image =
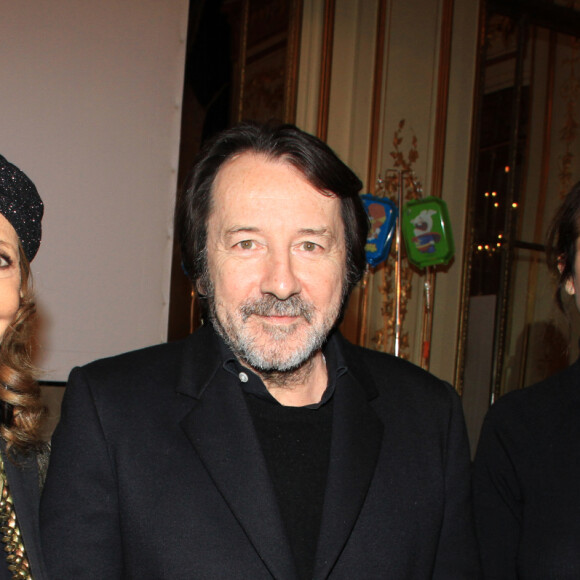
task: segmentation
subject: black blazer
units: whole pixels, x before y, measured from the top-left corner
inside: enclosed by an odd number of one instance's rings
[[[59,425],[53,439],[53,450],[41,508],[41,528],[48,568],[54,579],[267,579],[296,579],[296,571],[264,459],[241,389],[231,385],[231,376],[223,368],[216,335],[206,326],[183,342],[162,345],[97,362],[72,372]],[[403,360],[353,346],[336,334],[330,342],[341,349],[350,369],[336,387],[330,461],[314,579],[470,579],[479,577],[469,498],[469,453],[459,398],[452,388]]]

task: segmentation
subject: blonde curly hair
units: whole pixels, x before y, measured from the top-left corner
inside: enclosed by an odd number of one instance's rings
[[[37,371],[32,361],[36,308],[32,287],[32,281],[30,265],[19,242],[19,259],[21,279],[19,308],[13,320],[6,330],[0,344],[0,405],[4,407],[4,416],[8,418],[0,426],[0,435],[6,442],[7,451],[11,450],[25,453],[39,448],[44,444],[41,433],[41,424],[45,411],[40,395],[40,388],[36,380]]]

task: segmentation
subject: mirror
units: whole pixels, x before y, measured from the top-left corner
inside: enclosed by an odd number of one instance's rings
[[[457,364],[457,383],[463,390],[463,400],[472,448],[476,446],[482,421],[490,404],[505,393],[537,382],[570,364],[578,355],[578,330],[571,319],[559,313],[553,299],[555,286],[545,264],[545,235],[553,216],[563,197],[580,177],[580,137],[576,134],[580,120],[580,74],[580,12],[538,0],[524,4],[514,1],[487,2],[482,20],[481,43],[479,50],[479,82],[476,110],[476,129],[473,136],[467,244],[465,255],[461,325],[462,335]]]

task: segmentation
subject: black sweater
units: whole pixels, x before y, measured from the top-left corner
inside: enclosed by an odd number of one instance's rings
[[[332,419],[332,399],[319,409],[299,407],[285,407],[247,394],[246,398],[274,486],[299,575],[303,579],[312,578],[313,569],[322,513],[329,459]]]

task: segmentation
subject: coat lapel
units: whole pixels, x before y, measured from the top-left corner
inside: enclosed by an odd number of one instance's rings
[[[297,578],[294,563],[265,461],[240,387],[229,373],[223,369],[220,355],[208,356],[208,343],[202,340],[198,342],[199,349],[194,356],[199,361],[198,371],[188,376],[188,384],[182,383],[180,392],[191,394],[199,399],[181,423],[182,427],[225,501],[274,578],[284,580]]]
[[[346,543],[364,503],[367,491],[372,479],[381,445],[383,433],[383,424],[369,404],[368,399],[368,392],[349,371],[338,383],[334,396],[334,411],[330,461],[320,534],[318,543],[314,579],[319,580],[327,578]],[[366,372],[361,369],[362,377],[366,377]]]
[[[297,574],[276,498],[263,456],[241,388],[223,367],[213,331],[207,327],[193,334],[178,391],[195,399],[192,408],[180,423],[225,501],[274,578],[281,580],[297,579]],[[383,425],[368,402],[373,396],[373,383],[366,370],[358,365],[355,354],[347,362],[351,370],[341,378],[334,395],[334,412],[329,469],[313,580],[327,579],[346,543],[358,517],[372,479],[383,437]],[[353,347],[342,341],[346,353]]]

